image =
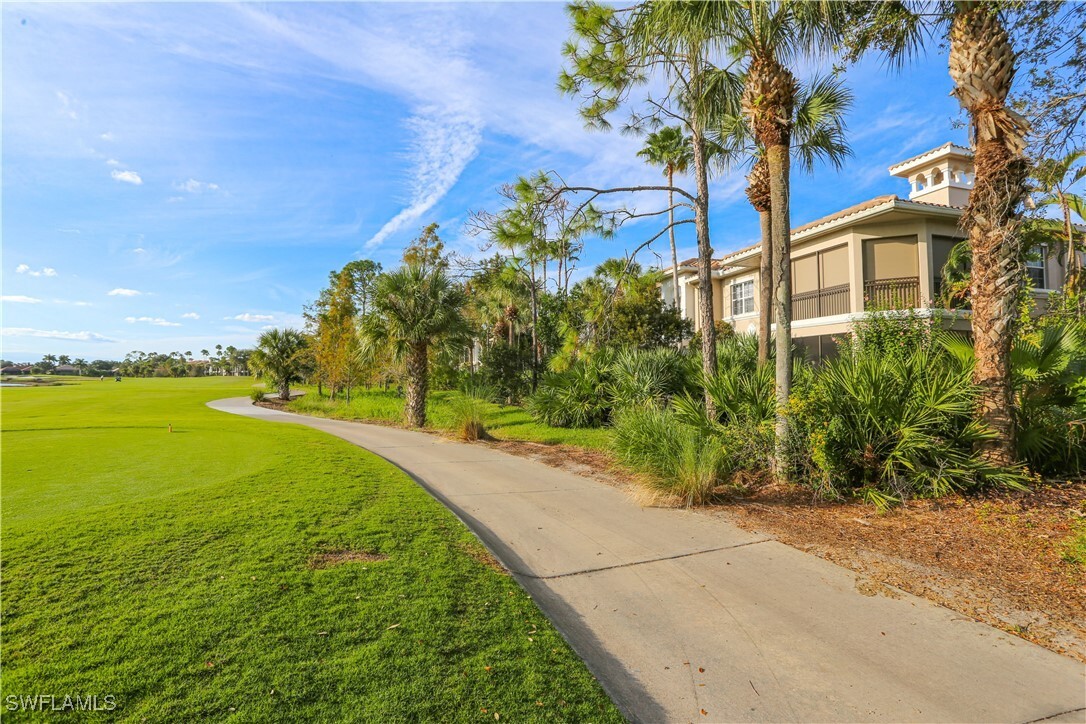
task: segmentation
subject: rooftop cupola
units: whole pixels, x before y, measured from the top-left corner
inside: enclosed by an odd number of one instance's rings
[[[911,186],[908,200],[958,207],[965,207],[974,184],[973,154],[969,148],[948,143],[890,167],[890,175],[907,179]]]

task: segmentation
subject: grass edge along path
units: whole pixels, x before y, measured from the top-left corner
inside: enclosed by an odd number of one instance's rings
[[[451,721],[540,720],[621,721],[620,715],[585,666],[514,579],[493,568],[488,552],[460,521],[400,470],[366,451],[315,430],[225,415],[204,406],[206,401],[247,393],[250,380],[131,380],[3,391],[4,506],[2,683],[5,696],[41,694],[113,697],[118,709],[97,716],[138,721],[236,717],[242,721],[442,720]]]
[[[609,450],[612,437],[611,428],[556,428],[537,422],[521,407],[482,402],[485,428],[495,440],[531,442],[549,445],[572,445],[593,450]],[[336,419],[404,426],[403,397],[391,390],[359,389],[355,391],[349,404],[341,398],[334,401],[317,396],[316,387],[302,386],[306,394],[291,401],[284,409],[292,412]],[[427,431],[449,434],[458,426],[453,398],[460,393],[449,391],[430,392],[427,403],[428,423]]]

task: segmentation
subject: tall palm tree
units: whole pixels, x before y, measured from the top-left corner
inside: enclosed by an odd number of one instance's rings
[[[1031,191],[1038,193],[1040,198],[1030,200],[1035,207],[1058,206],[1061,212],[1064,230],[1064,249],[1065,279],[1064,288],[1069,291],[1079,291],[1083,283],[1082,269],[1079,262],[1077,241],[1071,215],[1072,211],[1086,220],[1086,199],[1070,190],[1075,184],[1086,176],[1086,166],[1075,167],[1076,163],[1086,156],[1086,150],[1073,150],[1060,159],[1043,159],[1035,164],[1031,174]]]
[[[790,190],[791,149],[799,84],[788,64],[830,51],[845,37],[849,18],[845,2],[801,2],[797,0],[728,0],[714,5],[719,8],[715,19],[733,56],[746,63],[742,107],[753,136],[764,155],[769,178],[770,228],[776,331],[776,387],[777,405],[775,468],[783,476],[787,468],[789,422],[785,410],[791,392],[792,364],[791,349]]]
[[[730,115],[724,113],[721,118],[715,141],[718,149],[717,162],[728,170],[736,166],[749,165],[746,194],[751,205],[759,214],[761,234],[759,327],[758,332],[758,362],[765,362],[769,356],[770,332],[773,316],[772,311],[773,289],[771,194],[768,163],[763,150],[759,147],[744,114]],[[853,102],[853,95],[843,82],[831,76],[821,76],[800,84],[796,102],[792,141],[792,151],[799,166],[805,173],[812,174],[819,161],[840,169],[845,159],[853,154],[845,136],[845,117]]]
[[[302,366],[301,361],[306,344],[305,336],[299,331],[291,328],[267,330],[259,336],[256,349],[252,352],[251,363],[262,375],[266,377],[278,391],[280,399],[286,401],[290,400],[290,384],[301,379]]]
[[[648,135],[645,140],[645,147],[637,153],[649,164],[661,167],[670,187],[674,187],[674,174],[679,173],[686,173],[693,160],[693,150],[690,138],[685,135],[681,126],[668,126]],[[672,261],[673,304],[676,309],[680,304],[680,293],[678,279],[678,262],[674,224],[674,191],[669,189],[668,200],[669,237]]]
[[[467,337],[472,331],[461,311],[467,299],[463,288],[449,277],[442,266],[409,263],[394,271],[380,276],[376,283],[370,314],[363,319],[359,332],[367,348],[389,347],[397,358],[406,361],[406,389],[405,412],[410,425],[423,428],[426,423],[426,401],[429,379],[428,361],[430,350],[450,338]]]
[[[935,31],[945,31],[949,46],[948,69],[956,88],[952,91],[970,118],[970,140],[974,155],[975,181],[961,224],[968,237],[972,257],[971,296],[975,359],[974,381],[980,389],[976,417],[994,433],[978,447],[988,463],[1008,465],[1015,460],[1015,432],[1010,355],[1017,309],[1016,301],[1024,273],[1020,206],[1025,197],[1028,166],[1024,154],[1029,124],[1007,104],[1016,70],[1017,57],[1008,32],[1005,13],[1015,12],[1013,5],[991,0],[959,0],[937,3],[885,1],[862,8],[858,36],[852,39],[853,55],[874,46],[899,63],[912,56]],[[1020,12],[1032,12],[1028,3]]]

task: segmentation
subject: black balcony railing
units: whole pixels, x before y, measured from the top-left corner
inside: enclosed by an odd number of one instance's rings
[[[850,287],[847,283],[846,284],[793,295],[792,302],[792,317],[793,321],[844,314],[850,312]]]
[[[912,309],[920,306],[919,277],[900,277],[896,278],[868,281],[864,282],[865,309]]]

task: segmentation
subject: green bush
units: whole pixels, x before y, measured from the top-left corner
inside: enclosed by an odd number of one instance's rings
[[[482,385],[492,390],[496,399],[509,404],[519,401],[528,393],[531,383],[531,372],[532,362],[530,349],[513,345],[503,342],[496,342],[483,350],[480,356],[480,367],[478,375]]]
[[[536,392],[528,399],[526,408],[536,420],[550,426],[572,428],[599,427],[610,419],[612,408],[608,394],[607,373],[612,356],[608,352],[579,360],[565,372],[548,374]]]
[[[690,357],[669,347],[643,351],[625,350],[618,353],[608,367],[608,394],[613,408],[618,409],[650,402],[663,405],[674,396],[689,392],[695,388],[697,369]]]
[[[1019,335],[1014,342],[1011,357],[1014,393],[1017,454],[1034,472],[1045,475],[1080,475],[1086,465],[1086,336],[1075,321],[1049,322],[1036,330]],[[944,340],[944,345],[965,370],[972,372],[974,360],[972,343],[962,337],[951,335]]]
[[[250,398],[254,403],[263,401],[265,394],[265,390],[254,386],[250,393]]]
[[[619,461],[639,473],[649,489],[681,499],[687,506],[707,502],[716,490],[727,483],[731,472],[731,462],[720,441],[716,436],[682,422],[669,410],[646,406],[639,408],[629,408],[618,415],[615,422],[613,449]]]
[[[938,349],[918,349],[910,353],[888,354],[882,349],[856,346],[821,367],[804,393],[793,397],[791,414],[807,433],[809,481],[825,494],[837,496],[855,492],[882,508],[913,496],[937,496],[990,483],[1022,489],[1025,480],[1021,470],[1007,470],[987,465],[974,451],[975,445],[990,435],[972,416],[977,397],[969,369]]]

